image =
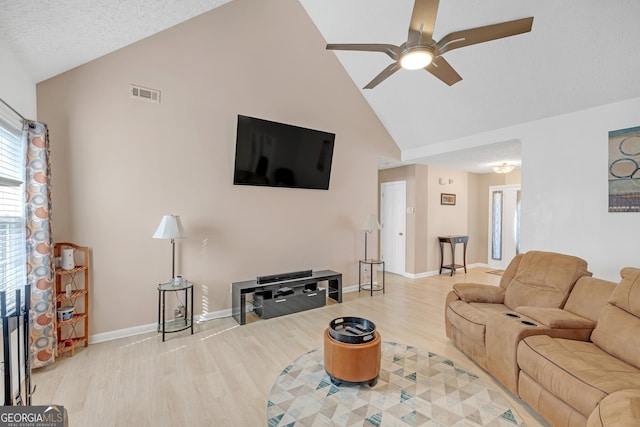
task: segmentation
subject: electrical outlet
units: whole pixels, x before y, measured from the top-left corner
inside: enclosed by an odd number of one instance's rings
[[[174,311],[174,318],[177,319],[182,319],[186,317],[186,310],[184,306],[183,305],[179,305]]]

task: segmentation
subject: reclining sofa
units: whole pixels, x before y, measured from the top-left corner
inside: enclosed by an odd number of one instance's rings
[[[561,254],[534,251],[516,256],[505,271],[499,286],[457,283],[446,298],[445,317],[446,333],[454,344],[513,393],[522,399],[554,426],[580,427],[621,426],[640,426],[640,269],[626,268],[621,271],[622,280],[619,284],[591,277],[585,261],[579,258]]]

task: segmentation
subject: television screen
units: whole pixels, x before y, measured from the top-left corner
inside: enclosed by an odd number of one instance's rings
[[[335,134],[246,116],[238,115],[234,179],[234,185],[247,185],[285,187],[328,190],[331,170]]]

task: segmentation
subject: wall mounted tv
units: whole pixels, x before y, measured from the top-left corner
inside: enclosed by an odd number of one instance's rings
[[[328,190],[331,170],[335,134],[246,116],[238,115],[234,179],[234,185],[246,185],[284,187]]]

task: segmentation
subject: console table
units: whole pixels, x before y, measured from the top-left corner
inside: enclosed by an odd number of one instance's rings
[[[459,235],[455,236],[442,236],[438,237],[439,241],[440,249],[440,267],[439,274],[442,274],[442,269],[449,269],[452,273],[449,275],[453,276],[457,268],[464,268],[465,273],[467,273],[466,258],[467,245],[468,241],[468,236],[463,236]],[[455,247],[457,243],[463,243],[463,264],[461,265],[455,263]],[[451,247],[451,264],[443,265],[444,259],[444,246],[447,242]]]
[[[232,317],[241,325],[246,324],[246,296],[249,294],[274,292],[281,288],[286,287],[298,290],[309,290],[308,285],[312,285],[322,281],[328,281],[328,286],[327,293],[328,297],[339,303],[342,303],[342,275],[337,272],[329,270],[315,271],[308,276],[294,279],[263,284],[259,284],[256,280],[252,280],[232,283]],[[305,308],[298,305],[288,310],[283,308],[277,315],[291,313]],[[316,300],[307,308],[314,308],[318,306],[318,301]]]

